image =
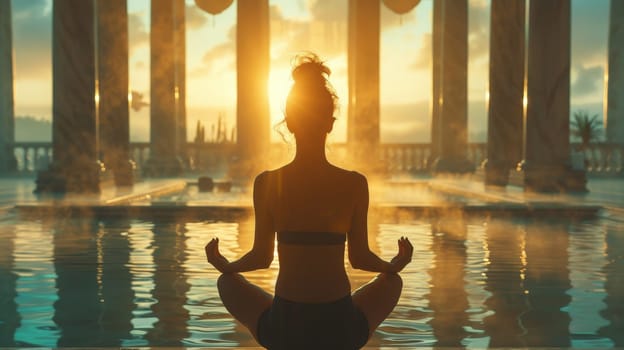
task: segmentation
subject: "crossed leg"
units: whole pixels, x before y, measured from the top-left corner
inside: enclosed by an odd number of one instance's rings
[[[273,296],[257,286],[249,282],[241,274],[222,274],[219,278],[217,284],[220,297],[228,312],[248,329],[258,342],[257,326],[260,314],[272,305]],[[369,328],[369,337],[393,310],[397,303],[401,293],[403,283],[401,278],[398,274],[382,273],[366,284],[356,290],[352,295],[353,302],[366,316]]]
[[[353,302],[364,314],[368,320],[369,330],[369,339],[376,329],[387,317],[392,311],[398,302],[401,292],[403,283],[401,278],[398,274],[392,273],[381,273],[366,284],[356,290],[352,295]]]
[[[259,287],[251,283],[240,274],[222,274],[218,279],[217,284],[220,297],[225,307],[231,315],[249,329],[255,340],[258,341],[257,327],[259,318],[262,312],[271,306],[273,296]]]

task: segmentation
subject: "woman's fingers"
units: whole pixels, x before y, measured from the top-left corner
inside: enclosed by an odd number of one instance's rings
[[[406,264],[410,262],[412,258],[413,251],[413,247],[411,243],[408,238],[404,237],[400,237],[402,238],[399,241],[399,255],[404,259]]]
[[[213,238],[205,247],[205,252],[209,261],[213,258],[216,257],[220,256],[220,254],[218,250],[218,242],[219,242],[218,238]]]

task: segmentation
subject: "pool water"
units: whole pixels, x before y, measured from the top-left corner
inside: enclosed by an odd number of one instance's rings
[[[396,240],[403,234],[411,239],[415,248],[413,261],[403,272],[404,290],[396,308],[369,341],[368,346],[391,347],[443,346],[448,347],[570,347],[587,348],[624,346],[624,223],[607,217],[579,220],[548,218],[536,219],[490,218],[485,215],[466,218],[452,213],[441,218],[370,218],[370,248],[388,260],[396,253]],[[120,219],[101,221],[88,218],[59,218],[39,220],[14,217],[0,221],[0,346],[49,347],[80,346],[125,346],[245,347],[257,345],[246,330],[229,315],[221,304],[216,289],[217,272],[206,263],[202,248],[211,237],[219,235],[224,256],[235,258],[250,248],[253,242],[253,219],[245,217],[233,222],[210,221],[192,222]],[[269,269],[244,274],[253,282],[272,292],[279,264],[275,259]],[[365,283],[375,274],[351,269],[346,261],[353,289]]]

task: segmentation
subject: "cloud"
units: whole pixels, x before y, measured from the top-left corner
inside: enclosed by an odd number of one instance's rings
[[[609,1],[572,1],[572,14],[571,18],[572,24],[571,49],[572,58],[580,64],[597,63],[599,60],[604,62],[607,52],[609,16]]]
[[[307,7],[314,21],[327,22],[347,22],[349,14],[348,1],[322,0],[307,0]],[[382,3],[380,5],[380,23],[382,31],[388,29],[408,23],[415,20],[415,11],[413,10],[405,14],[399,15],[390,10]]]
[[[136,13],[128,13],[128,31],[129,49],[131,52],[136,49],[140,47],[145,45],[149,45],[150,35],[143,19],[145,14],[138,12]]]
[[[489,7],[485,1],[469,1],[468,24],[468,40],[469,60],[472,62],[481,62],[486,63],[489,56]],[[431,65],[433,51],[432,42],[432,32],[428,32],[423,35],[421,42],[419,53],[416,58],[410,66],[411,69],[418,70],[430,69]]]
[[[317,21],[346,21],[348,13],[348,1],[322,0],[308,0],[307,4],[307,8],[311,14],[313,19]]]
[[[191,74],[195,76],[209,74],[219,70],[223,67],[220,61],[225,61],[226,69],[232,70],[236,69],[235,64],[236,60],[236,25],[234,25],[228,30],[227,40],[209,49],[202,57],[202,65],[199,67],[192,70]]]
[[[290,65],[293,54],[306,50],[314,50],[327,60],[344,54],[347,50],[348,6],[348,1],[322,0],[299,0],[298,5],[310,12],[310,20],[295,19],[284,16],[280,6],[276,4],[270,5],[272,58],[272,64],[283,65]],[[230,35],[227,43],[220,44],[208,50],[204,55],[202,62],[211,67],[216,60],[235,60],[235,53],[236,41],[235,35]],[[398,15],[388,9],[380,3],[381,31],[405,24],[416,19],[413,11],[403,15]],[[207,73],[215,70],[202,68],[200,72]],[[230,33],[235,33],[235,25],[230,29]]]
[[[186,7],[185,17],[186,27],[187,30],[196,30],[202,28],[208,21],[207,15],[198,7],[194,4],[187,4]]]
[[[469,22],[468,26],[469,58],[472,62],[483,60],[489,57],[489,47],[490,27],[489,23],[490,17],[490,9],[488,5],[485,1],[469,1]]]
[[[12,1],[13,23],[13,43],[15,54],[15,66],[16,78],[23,79],[50,79],[51,75],[51,70],[52,18],[49,6],[45,0],[34,0],[30,1]]]
[[[16,20],[26,19],[29,20],[35,17],[40,17],[50,15],[50,9],[46,0],[32,0],[28,1],[12,1],[11,5],[12,7],[12,11],[13,19]]]
[[[603,66],[592,66],[588,67],[578,66],[573,69],[577,76],[571,85],[571,92],[574,97],[582,97],[602,90],[603,74]]]
[[[432,42],[432,33],[425,33],[422,37],[421,42],[420,49],[418,54],[414,62],[410,66],[411,69],[416,70],[423,70],[430,69],[431,65],[433,51]]]
[[[128,24],[129,48],[131,52],[143,46],[148,46],[150,43],[150,33],[145,21],[145,13],[141,12],[130,12],[128,15]],[[201,28],[208,22],[206,15],[197,6],[188,4],[186,6],[185,18],[186,28],[188,30],[196,30]]]

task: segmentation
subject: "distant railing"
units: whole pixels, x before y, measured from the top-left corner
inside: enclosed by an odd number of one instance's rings
[[[591,174],[610,175],[624,175],[624,145],[605,143],[594,143],[589,145],[582,153],[584,156],[586,171]],[[579,149],[580,144],[573,144],[573,149]]]
[[[378,156],[380,167],[389,173],[424,173],[428,171],[428,163],[431,153],[430,143],[410,143],[408,144],[380,144]],[[589,175],[619,176],[624,175],[624,145],[605,143],[595,143],[589,145],[584,151],[580,152],[584,158],[585,169]],[[229,143],[188,143],[186,150],[190,168],[196,170],[211,170],[226,167],[228,163],[235,160],[235,144]],[[47,168],[51,161],[53,155],[51,142],[17,142],[12,145],[17,163],[17,172],[21,174],[31,174]],[[130,146],[130,156],[139,168],[149,159],[150,142],[132,142]],[[467,156],[477,168],[487,158],[487,143],[468,143]],[[282,162],[292,157],[294,147],[283,143],[275,143],[270,147],[270,158],[274,159],[276,163]],[[347,148],[345,142],[328,145],[328,159],[339,161],[345,160],[347,156]],[[571,143],[571,150],[578,150],[580,145],[576,143]],[[573,151],[577,156],[580,151]]]
[[[52,159],[52,144],[49,142],[17,142],[13,144],[13,152],[15,157],[17,172],[24,174],[33,173],[47,168]]]

